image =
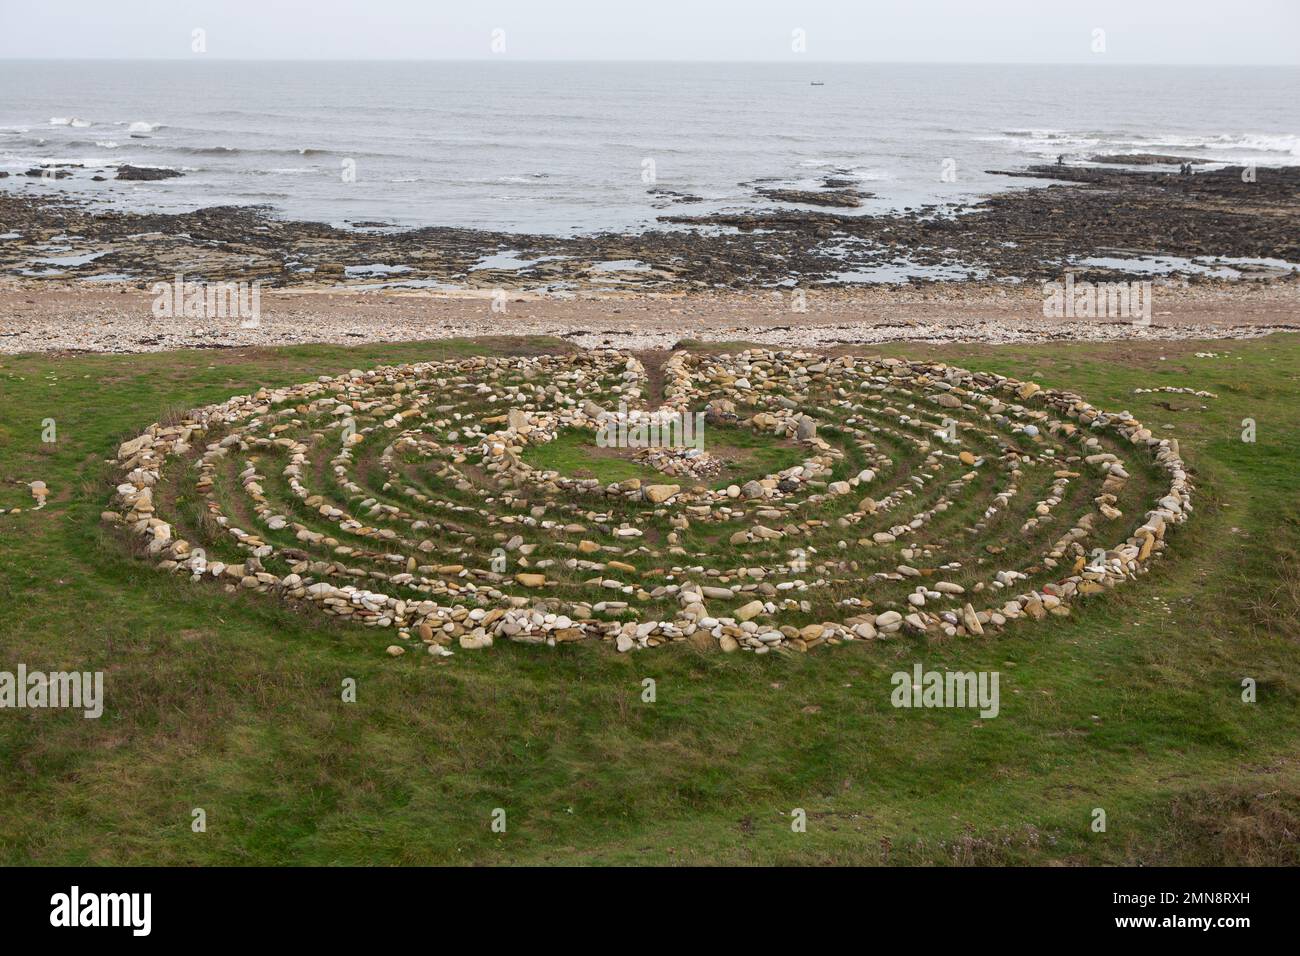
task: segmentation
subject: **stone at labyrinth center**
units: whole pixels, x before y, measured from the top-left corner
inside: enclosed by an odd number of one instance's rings
[[[675,642],[762,654],[901,634],[985,635],[1016,621],[1066,615],[1079,599],[1136,578],[1164,551],[1166,533],[1191,515],[1190,483],[1175,439],[1156,437],[1126,412],[1108,413],[1067,392],[940,364],[756,349],[730,354],[673,353],[663,364],[663,405],[649,407],[647,370],[637,357],[613,350],[542,356],[482,357],[376,368],[236,397],[151,427],[119,448],[118,509],[103,516],[138,536],[160,569],[313,605],[324,613],[399,635],[389,654],[423,646],[438,656],[508,640],[541,645],[600,639],[623,652]],[[802,463],[719,488],[692,477],[671,484],[582,478],[530,466],[526,452],[573,428],[597,433],[624,404],[630,417],[695,414],[799,446]],[[204,530],[159,511],[162,489],[189,479],[203,502]],[[1160,481],[1155,500],[1138,500],[1129,482],[1138,468]]]

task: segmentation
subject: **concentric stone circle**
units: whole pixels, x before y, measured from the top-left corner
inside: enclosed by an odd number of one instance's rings
[[[1104,413],[1073,393],[938,363],[753,349],[729,354],[672,353],[659,370],[660,390],[638,357],[612,350],[556,355],[470,358],[382,367],[239,396],[154,425],[118,449],[117,509],[104,517],[133,531],[161,569],[274,595],[368,626],[393,629],[408,646],[480,648],[499,640],[551,644],[599,638],[624,651],[678,641],[761,654],[911,633],[951,637],[995,632],[1015,620],[1067,615],[1075,601],[1141,575],[1166,546],[1166,533],[1191,515],[1191,486],[1175,439],[1157,437],[1126,412]],[[537,452],[563,434],[588,436],[676,422],[702,414],[704,454],[738,436],[751,446],[783,445],[799,462],[725,481],[668,476],[606,480],[538,465]]]

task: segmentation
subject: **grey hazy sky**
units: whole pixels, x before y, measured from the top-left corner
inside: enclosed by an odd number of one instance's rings
[[[1233,64],[1300,64],[1300,0],[1087,0],[803,0],[799,3],[770,0],[111,0],[43,0],[19,4],[15,0],[0,33],[0,57],[190,58],[192,30],[206,30],[207,56],[214,58],[421,59],[489,58],[492,30],[505,30],[505,57],[520,59],[811,60],[859,61]],[[792,30],[806,32],[806,53],[792,51]],[[1092,53],[1093,30],[1105,30],[1105,53]]]

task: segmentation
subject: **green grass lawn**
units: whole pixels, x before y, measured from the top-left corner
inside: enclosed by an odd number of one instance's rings
[[[594,643],[550,648],[506,644],[441,660],[422,654],[384,655],[392,636],[155,571],[98,520],[112,492],[106,459],[122,440],[171,412],[255,389],[377,364],[519,348],[508,340],[76,357],[0,357],[0,507],[23,509],[0,517],[0,669],[104,670],[106,707],[99,721],[62,711],[0,709],[0,864],[873,863],[1300,863],[1300,335],[1245,342],[985,347],[893,346],[871,352],[939,359],[1072,389],[1105,409],[1128,409],[1159,433],[1176,435],[1197,482],[1196,512],[1149,575],[1059,618],[979,639],[930,643],[914,638],[821,649],[805,656],[704,654],[684,645],[624,655]],[[1001,715],[982,722],[973,711],[893,709],[890,675],[919,661],[929,670],[997,670],[1001,675]],[[1208,388],[1219,398],[1132,393],[1136,386]],[[33,512],[26,484],[40,478],[51,488],[48,507]],[[1242,678],[1257,681],[1258,702],[1241,701]],[[791,832],[793,809],[807,811],[807,833]],[[1107,832],[1091,832],[1094,807],[1106,810]],[[357,703],[341,701],[344,679],[357,680]],[[1242,419],[1256,420],[1257,442],[1242,442]],[[43,420],[55,419],[58,442],[42,443]],[[657,701],[641,702],[644,678],[656,680]],[[207,832],[191,831],[193,809],[206,811]],[[494,809],[505,810],[506,832],[493,832]]]
[[[594,433],[570,429],[561,430],[552,441],[527,447],[521,458],[535,468],[558,471],[564,477],[597,479],[606,484],[637,478],[644,483],[665,483],[691,486],[700,483],[716,488],[759,478],[801,463],[807,456],[803,448],[791,441],[773,441],[772,436],[741,427],[719,425],[702,427],[703,449],[723,464],[722,472],[705,483],[661,473],[633,458],[636,449],[598,447]]]

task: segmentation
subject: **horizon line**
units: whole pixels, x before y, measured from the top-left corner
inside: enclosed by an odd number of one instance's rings
[[[1108,61],[1104,59],[1087,59],[1051,61],[1011,60],[860,60],[838,59],[709,59],[689,57],[677,58],[608,58],[518,57],[496,54],[467,57],[389,57],[238,57],[216,56],[204,53],[174,56],[18,56],[0,55],[0,62],[161,62],[208,61],[243,63],[473,63],[486,62],[601,64],[613,63],[644,64],[680,64],[684,63],[758,65],[855,65],[976,66],[1110,66],[1236,68],[1300,68],[1300,63],[1268,62],[1239,63],[1152,61]]]

